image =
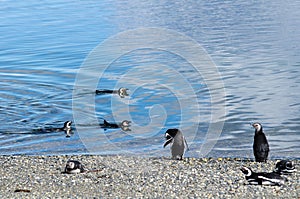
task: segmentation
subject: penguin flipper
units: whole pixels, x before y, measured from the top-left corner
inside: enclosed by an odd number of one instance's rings
[[[187,149],[185,150],[187,151],[191,150],[189,148],[186,140],[184,136],[183,138]]]
[[[271,183],[274,183],[275,186],[275,184],[280,185],[284,184],[284,181],[280,179],[271,179],[263,176],[259,176],[257,177],[263,180],[267,181]]]

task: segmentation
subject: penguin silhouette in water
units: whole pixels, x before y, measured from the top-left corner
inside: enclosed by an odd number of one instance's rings
[[[66,136],[66,137],[70,137],[73,134],[71,125],[72,123],[72,121],[66,121],[63,126],[64,127],[49,127],[37,128],[29,130],[22,132],[16,131],[18,132],[0,132],[0,134],[37,134],[52,133],[61,132],[65,132]]]
[[[132,126],[130,125],[131,121],[125,120],[124,120],[120,123],[110,123],[105,120],[104,119],[104,123],[99,125],[101,126],[100,127],[104,129],[104,130],[109,129],[113,129],[120,128],[124,131],[130,131],[132,130],[128,127]]]
[[[116,90],[110,90],[106,89],[100,90],[96,90],[96,92],[94,92],[98,95],[107,94],[117,94],[122,98],[123,98],[130,95],[127,92],[129,89],[121,87],[120,89]]]
[[[251,125],[255,128],[254,142],[253,145],[253,150],[256,162],[266,162],[268,157],[269,151],[269,145],[266,137],[264,133],[263,134],[263,129],[261,124],[259,123],[255,123]]]
[[[68,121],[64,122],[64,123],[63,127],[50,127],[35,129],[31,132],[36,133],[44,133],[61,132],[65,132],[66,136],[66,137],[70,137],[72,133],[72,129],[71,127],[72,121]]]

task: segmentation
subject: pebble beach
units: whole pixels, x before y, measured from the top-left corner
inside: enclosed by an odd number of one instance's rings
[[[299,166],[300,160],[292,160],[298,171],[292,174],[287,176],[288,182],[281,186],[262,186],[248,185],[242,173],[239,169],[243,166],[248,166],[255,172],[266,171],[271,172],[275,166],[276,160],[270,160],[266,163],[258,163],[245,159],[223,158],[185,158],[181,161],[173,160],[166,158],[133,157],[125,156],[104,156],[80,155],[78,156],[0,156],[1,167],[0,168],[0,198],[300,198]],[[79,161],[90,171],[86,173],[74,174],[67,174],[63,173],[65,164],[70,159]]]

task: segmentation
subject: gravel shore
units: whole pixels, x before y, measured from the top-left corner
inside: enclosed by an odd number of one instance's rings
[[[288,182],[282,186],[262,186],[248,185],[241,171],[239,170],[241,166],[248,166],[255,171],[272,171],[275,166],[276,160],[271,160],[266,163],[257,163],[249,160],[245,160],[224,158],[186,158],[182,161],[177,161],[164,158],[146,158],[122,156],[93,156],[82,155],[78,156],[0,156],[1,167],[0,168],[0,198],[300,198],[300,191],[299,172],[287,176]],[[90,172],[78,174],[64,174],[62,172],[68,159],[79,160]],[[300,160],[293,160],[298,171]]]

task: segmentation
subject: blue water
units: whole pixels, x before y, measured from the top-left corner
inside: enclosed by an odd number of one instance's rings
[[[163,134],[169,128],[181,128],[191,148],[185,155],[192,157],[209,156],[252,157],[252,146],[254,130],[249,124],[257,121],[262,123],[271,148],[270,158],[280,157],[299,158],[300,100],[300,37],[300,3],[292,1],[284,3],[277,1],[224,1],[102,1],[61,1],[57,0],[45,2],[33,1],[20,2],[1,0],[0,8],[0,154],[137,154],[141,156],[169,156],[169,150],[161,148],[164,142]],[[37,133],[33,129],[52,127],[60,127],[67,120],[72,120],[75,130],[70,138],[66,138],[65,132]],[[119,129],[101,129],[98,125],[104,119],[113,122],[120,122],[125,119],[132,121],[131,131],[123,131]],[[117,89],[121,87],[129,88],[130,97],[121,98],[115,94],[99,95],[95,96],[94,89]],[[118,34],[130,35],[129,31],[142,30],[139,39],[129,39],[118,40]],[[159,48],[150,48],[154,41],[163,38],[159,45],[174,47],[172,52]],[[189,45],[191,40],[198,43],[207,52],[200,55]],[[117,56],[122,50],[141,44],[145,46]],[[183,54],[201,62],[201,72]],[[81,70],[91,63],[95,65],[86,73]],[[171,31],[175,37],[167,37],[164,31]],[[200,61],[208,57],[212,61],[208,64]],[[115,58],[104,67],[103,62]],[[83,81],[79,81],[81,75],[85,75]],[[208,66],[215,66],[213,71]],[[104,48],[105,41],[109,44]]]

